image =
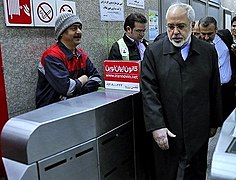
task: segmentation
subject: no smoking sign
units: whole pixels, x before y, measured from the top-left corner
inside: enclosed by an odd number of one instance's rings
[[[75,3],[76,2],[69,1],[65,1],[47,0],[43,0],[45,1],[39,0],[34,0],[33,7],[34,5],[34,20],[35,26],[40,27],[54,27],[55,25],[56,16],[61,13],[65,13],[65,12],[69,13],[76,14]]]
[[[45,2],[42,2],[44,3],[40,3],[38,6],[37,11],[38,18],[44,23],[49,23],[51,20],[52,22],[52,20],[54,16],[54,11],[50,4],[49,4]]]
[[[55,1],[51,1],[34,0],[34,5],[33,3],[34,9],[34,20],[35,26],[42,27],[54,27],[55,23],[56,13],[56,5]]]

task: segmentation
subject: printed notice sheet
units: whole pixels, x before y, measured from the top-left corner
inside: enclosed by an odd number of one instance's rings
[[[144,9],[144,0],[127,0],[127,6],[135,7],[136,8],[140,8]]]
[[[101,21],[124,21],[124,1],[122,0],[100,0],[100,7]]]

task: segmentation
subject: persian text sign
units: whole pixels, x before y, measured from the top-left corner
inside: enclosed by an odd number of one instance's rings
[[[136,91],[140,91],[140,61],[119,61],[107,60],[105,61],[104,62],[104,74],[105,84],[105,88],[112,89],[127,90]]]

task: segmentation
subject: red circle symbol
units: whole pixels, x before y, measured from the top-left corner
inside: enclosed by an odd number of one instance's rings
[[[40,3],[37,8],[37,14],[39,18],[42,22],[46,23],[50,22],[53,18],[53,9],[48,3],[44,2],[42,3]]]
[[[62,5],[60,9],[60,13],[66,13],[64,12],[71,13],[73,14],[73,10],[72,7],[68,6],[70,5],[65,4],[63,5]]]

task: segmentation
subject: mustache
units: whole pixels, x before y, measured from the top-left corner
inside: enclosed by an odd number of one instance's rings
[[[175,35],[171,37],[173,38],[171,39],[181,39],[184,38],[180,35],[175,36],[177,35]]]
[[[82,36],[82,34],[78,34],[73,37],[75,38],[81,38]]]

